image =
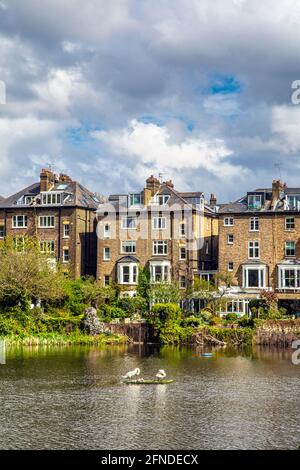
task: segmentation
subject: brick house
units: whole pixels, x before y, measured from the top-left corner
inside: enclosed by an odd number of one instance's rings
[[[205,201],[203,192],[180,192],[174,189],[173,181],[161,182],[152,175],[147,180],[144,189],[126,194],[120,194],[110,195],[106,202],[99,205],[97,212],[98,225],[97,278],[100,284],[104,286],[114,282],[122,287],[122,296],[135,296],[140,266],[149,269],[152,282],[176,280],[182,289],[186,289],[196,274],[208,278],[215,274],[217,267],[217,239],[218,223],[215,209],[216,200],[213,194],[209,204]]]
[[[0,238],[7,236],[12,236],[18,244],[23,242],[23,237],[34,236],[39,240],[41,251],[46,252],[55,259],[63,264],[73,277],[78,277],[82,275],[96,275],[96,242],[95,227],[96,223],[95,212],[99,202],[95,195],[65,174],[57,174],[47,169],[43,169],[40,174],[40,181],[5,199],[0,199]]]
[[[261,289],[273,290],[278,294],[279,304],[288,309],[290,313],[300,310],[300,245],[299,241],[300,231],[300,188],[289,188],[279,180],[274,180],[270,189],[257,189],[248,193],[236,202],[219,206],[219,264],[218,268],[220,272],[231,272],[234,278],[233,286],[229,293],[230,300],[227,304],[226,312],[247,313],[249,301],[254,298],[259,298]]]

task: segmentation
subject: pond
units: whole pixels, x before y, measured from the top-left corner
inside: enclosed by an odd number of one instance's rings
[[[258,349],[244,352],[232,350],[215,350],[212,357],[202,357],[202,350],[185,347],[163,347],[132,345],[122,346],[88,347],[8,348],[5,366],[0,364],[0,394],[1,402],[0,425],[0,449],[219,449],[296,449],[300,444],[300,367],[291,363],[291,351]],[[126,385],[120,382],[121,375],[137,367],[141,368],[141,377],[153,378],[159,369],[165,369],[169,378],[174,378],[174,383],[167,385]]]

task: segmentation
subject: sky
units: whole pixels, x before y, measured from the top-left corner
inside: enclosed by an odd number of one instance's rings
[[[290,186],[300,186],[300,105],[291,104],[292,82],[300,79],[300,2],[292,0],[84,0],[0,0],[0,80],[6,89],[6,104],[0,103],[0,194],[7,196],[38,180],[40,168],[50,165],[57,171],[66,172],[90,189],[101,194],[140,190],[149,175],[163,173],[163,179],[172,179],[180,191],[203,191],[208,195],[215,192],[219,202],[231,201],[258,187],[270,187],[273,178],[281,177]]]

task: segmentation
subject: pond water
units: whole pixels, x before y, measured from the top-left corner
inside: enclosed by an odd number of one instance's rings
[[[293,449],[300,445],[300,367],[291,363],[291,351],[258,349],[250,352],[242,352],[230,350],[216,350],[211,358],[201,356],[202,350],[182,347],[133,346],[22,348],[10,348],[7,352],[6,365],[0,365],[0,449],[214,449]],[[166,370],[169,377],[174,379],[174,383],[167,385],[126,385],[120,382],[121,375],[139,366],[144,378],[154,376],[161,367]]]

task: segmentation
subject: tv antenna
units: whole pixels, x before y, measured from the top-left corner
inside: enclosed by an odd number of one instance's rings
[[[282,179],[282,175],[281,170],[282,164],[278,162],[276,162],[275,164],[274,162],[274,167],[278,169],[279,177],[281,181]]]

